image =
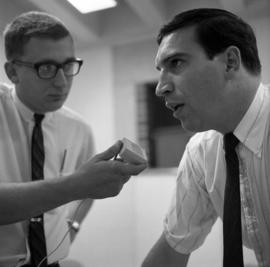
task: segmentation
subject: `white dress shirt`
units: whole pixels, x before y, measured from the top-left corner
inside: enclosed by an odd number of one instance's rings
[[[45,154],[44,179],[49,179],[56,178],[62,175],[71,173],[94,154],[94,147],[91,129],[89,127],[78,114],[65,107],[53,112],[47,113],[42,123],[42,127],[44,139]],[[0,85],[0,92],[0,183],[10,182],[13,183],[31,181],[31,136],[34,125],[33,112],[26,107],[18,98],[14,90],[5,85]],[[24,263],[29,261],[30,256],[27,239],[28,231],[28,221],[27,221],[1,226],[0,227],[0,266],[4,267],[19,266]],[[68,211],[68,205],[65,205],[49,211],[44,214],[44,227],[46,240],[48,259],[48,264],[57,261],[66,257],[68,253],[70,243],[68,231],[68,225],[66,219]],[[58,249],[56,248],[61,243]]]
[[[190,253],[201,245],[210,231],[217,217],[223,218],[224,191],[226,178],[226,169],[223,146],[223,135],[212,130],[194,135],[189,141],[179,166],[175,192],[168,212],[164,222],[164,230],[168,243],[177,251],[185,254]],[[241,202],[242,225],[243,241],[244,245],[254,250],[259,266],[264,267],[270,266],[270,144],[270,95],[269,88],[261,84],[248,110],[234,132],[240,141],[237,150],[240,163],[240,180]]]

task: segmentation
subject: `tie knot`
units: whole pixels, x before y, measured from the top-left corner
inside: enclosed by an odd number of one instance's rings
[[[232,133],[231,132],[224,135],[224,147],[225,151],[227,151],[231,149],[236,149],[234,148],[238,145],[239,141],[237,137]]]
[[[34,115],[34,119],[36,124],[40,124],[44,118],[46,116],[43,114],[39,114],[35,113]]]

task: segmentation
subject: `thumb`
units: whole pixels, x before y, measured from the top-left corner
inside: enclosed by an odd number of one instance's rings
[[[96,159],[101,160],[108,160],[112,158],[117,155],[120,151],[122,147],[122,143],[120,140],[118,141],[113,145],[106,150],[96,155]]]

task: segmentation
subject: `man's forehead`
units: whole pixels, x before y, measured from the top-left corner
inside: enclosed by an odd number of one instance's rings
[[[155,61],[156,66],[160,64],[162,64],[162,62],[176,54],[180,54],[184,52],[185,50],[181,48],[183,47],[181,44],[181,37],[179,33],[175,32],[174,32],[170,34],[165,36],[164,37],[161,42],[158,48],[156,56]]]
[[[58,61],[62,61],[66,58],[74,57],[74,53],[75,53],[72,39],[68,38],[69,37],[65,37],[57,40],[50,39],[50,38],[46,39],[42,38],[33,38],[28,42],[24,48],[24,56],[25,56],[30,59],[40,60],[54,58],[52,59],[57,59]]]
[[[155,65],[160,64],[165,60],[168,58],[172,57],[174,55],[187,55],[193,51],[194,49],[198,51],[202,49],[198,43],[196,39],[194,31],[194,27],[189,27],[187,28],[181,29],[173,32],[165,36],[164,37],[161,42],[158,48],[155,60]]]
[[[158,47],[155,60],[156,62],[156,63],[162,60],[160,59],[165,56],[165,54],[169,53],[171,45],[171,42],[170,42],[172,34],[170,34],[165,36],[164,36],[161,42]]]

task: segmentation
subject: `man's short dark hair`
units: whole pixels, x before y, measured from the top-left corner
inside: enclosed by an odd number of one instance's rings
[[[5,51],[6,57],[9,61],[22,55],[23,55],[25,45],[27,44],[30,39],[34,37],[48,39],[57,40],[69,36],[72,38],[70,32],[62,22],[57,18],[53,16],[43,12],[34,11],[30,11],[22,14],[15,18],[11,23],[7,25],[4,31]]]
[[[217,54],[223,52],[228,46],[235,46],[240,50],[242,62],[248,72],[254,75],[259,75],[261,72],[261,66],[257,47],[256,38],[252,28],[239,17],[232,13],[222,9],[206,8],[201,8],[197,9],[194,9],[183,12],[177,15],[167,24],[160,29],[157,39],[159,45],[165,36],[182,28],[190,27],[194,26],[196,37],[198,42],[206,52],[207,56],[211,59]]]

